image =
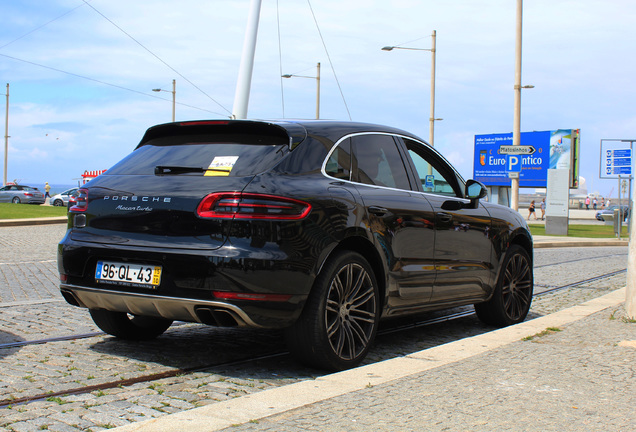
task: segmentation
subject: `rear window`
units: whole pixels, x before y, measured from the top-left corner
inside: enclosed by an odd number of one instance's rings
[[[224,142],[216,142],[212,143],[198,140],[188,135],[184,140],[177,140],[175,136],[168,139],[156,139],[144,144],[107,171],[105,175],[154,175],[158,166],[167,171],[179,172],[179,175],[206,176],[230,176],[234,177],[254,175],[270,169],[286,152],[286,146],[278,144],[259,144]]]

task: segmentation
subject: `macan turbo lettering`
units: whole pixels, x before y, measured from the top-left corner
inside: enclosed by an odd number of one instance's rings
[[[521,215],[505,207],[485,202],[486,187],[472,180],[465,181],[447,161],[420,138],[402,130],[373,124],[329,121],[259,121],[235,120],[178,122],[151,127],[131,154],[83,187],[68,214],[68,229],[57,250],[62,294],[70,304],[88,309],[95,323],[107,333],[123,339],[147,339],[159,336],[176,320],[212,325],[286,329],[289,348],[303,363],[336,371],[358,365],[371,347],[380,319],[473,304],[480,320],[501,327],[523,321],[529,310],[533,288],[533,240]]]

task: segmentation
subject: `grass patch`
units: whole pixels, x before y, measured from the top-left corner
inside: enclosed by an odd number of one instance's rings
[[[571,224],[568,228],[568,237],[600,238],[616,238],[613,227],[608,225],[587,225]],[[545,235],[545,226],[541,224],[529,224],[530,231],[533,236],[538,235]],[[628,233],[627,226],[622,226],[621,238],[628,238]]]
[[[67,207],[59,207],[44,205],[15,204],[11,203],[0,203],[0,219],[24,219],[63,216],[66,216],[67,212]]]
[[[525,337],[521,340],[526,341],[531,341],[537,338],[556,333],[562,331],[560,328],[556,327],[549,327],[544,330],[534,335]]]

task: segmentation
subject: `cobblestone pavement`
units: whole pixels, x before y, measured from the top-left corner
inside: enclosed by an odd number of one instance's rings
[[[624,308],[607,309],[572,323],[557,331],[509,344],[494,350],[424,372],[315,403],[277,415],[224,429],[228,432],[294,432],[321,430],[324,424],[331,431],[511,431],[622,431],[636,431],[636,417],[634,413],[634,395],[636,391],[636,348],[634,344],[636,324],[625,319]]]
[[[216,402],[269,388],[316,377],[320,372],[301,367],[286,355],[281,332],[218,329],[194,324],[176,323],[159,339],[146,342],[126,342],[103,335],[82,339],[0,349],[0,367],[3,371],[0,381],[0,402],[60,392],[59,396],[43,397],[37,401],[0,407],[0,431],[32,431],[48,429],[54,431],[96,431]],[[0,228],[0,344],[98,331],[86,311],[66,304],[59,295],[57,270],[55,260],[56,245],[65,232],[64,224],[36,227]],[[536,265],[535,280],[537,291],[626,268],[627,247],[615,248],[590,248],[544,249],[535,252]],[[372,362],[394,357],[491,330],[472,316],[445,323],[380,335],[366,362]],[[552,293],[535,299],[530,318],[577,304],[625,285],[625,274],[615,276],[565,291]],[[127,379],[180,370],[180,375],[131,385]],[[112,382],[113,388],[68,395],[73,389]],[[242,359],[257,357],[263,356],[260,360],[241,363]],[[551,263],[571,261],[556,267]]]

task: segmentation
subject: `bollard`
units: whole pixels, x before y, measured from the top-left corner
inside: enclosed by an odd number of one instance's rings
[[[622,226],[621,213],[619,209],[614,209],[614,232],[618,239],[620,239],[621,231]]]

